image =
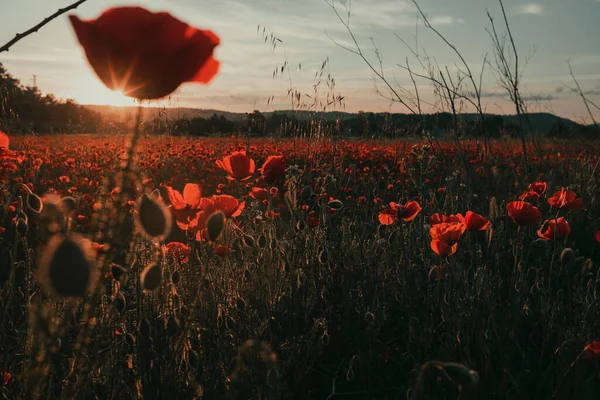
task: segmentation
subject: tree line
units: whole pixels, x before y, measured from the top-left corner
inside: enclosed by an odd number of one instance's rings
[[[439,136],[456,126],[451,113],[440,113],[421,115],[363,112],[354,113],[316,112],[310,113],[289,111],[262,113],[256,110],[236,120],[230,120],[216,113],[207,118],[199,117],[170,118],[157,116],[145,121],[142,128],[147,134],[160,134],[206,136],[240,134],[284,137],[309,135],[355,137],[403,137],[427,133]],[[12,134],[25,133],[43,134],[64,133],[111,133],[129,130],[129,124],[78,104],[73,99],[59,100],[52,94],[43,95],[37,87],[26,86],[9,74],[5,67],[0,62],[0,129]],[[513,135],[518,125],[507,120],[506,116],[489,115],[484,119],[485,130],[490,136]],[[552,118],[543,134],[549,136],[572,134],[575,126],[581,134],[585,129],[572,122],[548,114],[545,119]],[[467,136],[475,135],[477,119],[463,114],[462,133]]]

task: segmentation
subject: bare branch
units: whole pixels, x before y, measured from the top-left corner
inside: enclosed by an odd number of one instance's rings
[[[46,18],[41,22],[35,26],[28,30],[22,33],[17,34],[14,38],[1,47],[0,48],[0,53],[7,51],[17,42],[34,33],[35,33],[44,26],[61,15],[71,10],[76,9],[80,5],[88,0],[80,0],[66,7],[60,9],[56,12],[50,16]]]
[[[351,12],[349,7],[347,7],[347,20],[343,19],[335,5],[334,0],[325,0],[325,3],[329,5],[332,9],[341,23],[347,30],[352,40],[356,50],[350,49],[352,53],[358,55],[378,78],[385,84],[395,97],[397,102],[398,102],[408,109],[412,114],[416,114],[415,110],[408,104],[404,101],[400,95],[378,70],[372,64],[365,56],[350,26],[350,16]],[[348,50],[348,46],[339,46],[347,50]],[[334,44],[340,45],[334,41]]]
[[[598,127],[598,125],[590,109],[589,105],[589,101],[583,92],[573,72],[570,60],[567,61],[567,62],[569,69],[570,74],[576,86],[576,90],[572,89],[571,90],[573,91],[581,97],[584,103],[590,117],[594,125],[594,126]]]

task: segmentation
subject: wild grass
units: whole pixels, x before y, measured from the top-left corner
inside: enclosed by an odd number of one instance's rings
[[[127,254],[121,269],[109,261],[112,253],[99,255],[100,278],[93,293],[78,301],[47,296],[35,278],[45,241],[43,219],[26,205],[27,195],[18,185],[25,182],[40,196],[51,190],[74,199],[75,206],[67,216],[64,232],[76,232],[99,242],[96,203],[107,204],[115,195],[109,179],[119,168],[120,138],[71,137],[14,139],[10,146],[21,159],[5,160],[2,169],[2,227],[0,265],[0,372],[3,398],[151,399],[224,398],[380,398],[593,399],[600,395],[599,362],[582,356],[585,344],[600,338],[599,264],[600,246],[593,238],[600,225],[598,148],[545,144],[529,161],[529,175],[525,175],[517,142],[495,143],[495,156],[486,158],[473,141],[462,144],[474,174],[466,174],[453,146],[442,141],[440,148],[400,141],[335,141],[211,139],[206,140],[143,138],[138,149],[136,198],[157,188],[166,201],[165,184],[182,191],[184,182],[200,183],[204,196],[226,192],[247,203],[237,219],[229,219],[218,242],[231,249],[222,257],[206,242],[196,242],[176,228],[164,242],[179,241],[190,245],[189,260],[181,264],[143,237],[133,223],[135,207],[130,207],[125,222],[132,242],[120,244]],[[517,228],[504,207],[537,179],[548,183],[548,193],[538,203],[544,221],[558,214],[545,200],[563,186],[575,190],[583,200],[583,211],[563,213],[573,229],[565,241],[546,241],[535,235],[539,225]],[[215,166],[215,160],[243,147],[259,166],[269,154],[284,154],[287,166],[285,179],[272,184],[279,190],[265,204],[246,196],[257,181],[229,182]],[[473,210],[492,221],[486,232],[466,232],[455,255],[442,259],[430,250],[429,216],[436,212],[448,214]],[[423,209],[414,221],[381,227],[377,213],[390,201],[418,200]],[[159,289],[142,290],[140,272],[156,261],[163,267]],[[330,200],[341,200],[343,208],[332,211]],[[27,216],[26,232],[15,221]],[[316,217],[320,225],[311,228],[310,217]]]

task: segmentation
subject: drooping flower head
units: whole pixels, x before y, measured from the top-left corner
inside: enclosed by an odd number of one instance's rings
[[[218,36],[209,30],[201,30],[190,26],[165,12],[154,13],[139,7],[120,7],[107,10],[98,19],[85,21],[74,15],[70,15],[70,20],[80,43],[84,48],[87,59],[102,82],[111,90],[120,90],[127,96],[138,99],[159,99],[167,96],[176,90],[184,82],[208,83],[218,72],[219,62],[213,58],[213,51],[220,41]]]

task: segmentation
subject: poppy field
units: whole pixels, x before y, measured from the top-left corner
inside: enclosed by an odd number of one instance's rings
[[[600,329],[599,306],[600,223],[598,149],[594,147],[546,143],[524,163],[517,142],[497,142],[489,155],[474,142],[464,142],[467,169],[452,144],[411,141],[276,140],[239,138],[207,139],[141,137],[130,178],[123,177],[122,162],[128,157],[125,137],[76,135],[67,137],[3,137],[0,170],[2,202],[0,329],[0,389],[6,398],[490,398],[594,398],[599,392]]]
[[[107,9],[95,19],[84,20],[72,13],[67,20],[91,69],[106,87],[138,101],[137,116],[127,135],[103,134],[37,135],[30,122],[27,135],[19,135],[19,95],[28,91],[0,67],[4,86],[11,82],[13,98],[2,102],[0,130],[0,398],[11,399],[587,399],[600,399],[600,144],[538,138],[523,122],[526,111],[519,96],[519,77],[511,82],[520,126],[512,138],[487,133],[479,90],[469,70],[477,102],[445,85],[453,111],[451,127],[434,135],[422,126],[403,131],[403,139],[351,139],[323,128],[323,121],[313,121],[287,138],[257,138],[240,130],[197,139],[182,127],[179,136],[148,134],[143,104],[172,96],[183,83],[209,84],[221,67],[214,53],[222,39],[212,30],[193,27],[167,13],[126,6]],[[455,114],[457,96],[478,107],[478,132],[469,134]],[[78,0],[1,46],[0,53],[86,1]],[[505,76],[513,76],[495,28],[496,59],[503,63]],[[69,101],[69,109],[84,109]]]

